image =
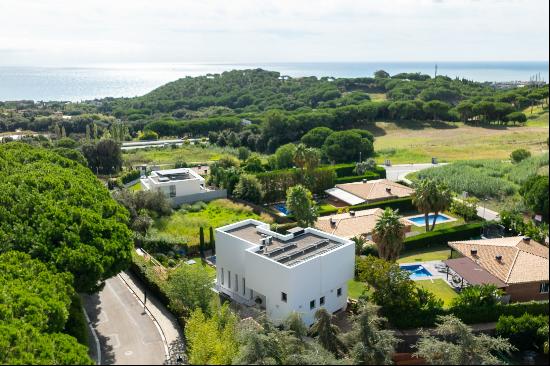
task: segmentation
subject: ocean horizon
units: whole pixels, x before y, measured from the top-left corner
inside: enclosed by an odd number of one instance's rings
[[[205,75],[238,69],[261,68],[293,77],[311,76],[322,77],[371,77],[376,70],[383,69],[392,75],[403,72],[420,72],[434,76],[436,63],[438,68],[438,74],[484,82],[528,81],[536,75],[542,80],[549,81],[549,61],[527,61],[505,62],[356,62],[246,63],[146,63],[124,64],[103,64],[69,67],[0,66],[0,101],[19,100],[52,101],[70,101],[74,102],[109,97],[133,97],[143,95],[160,86],[183,77]]]

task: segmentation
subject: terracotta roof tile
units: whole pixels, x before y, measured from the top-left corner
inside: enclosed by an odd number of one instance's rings
[[[450,242],[449,245],[458,251],[464,256],[469,258],[505,283],[519,283],[541,281],[548,281],[549,277],[549,249],[546,247],[532,240],[528,243],[521,237],[508,237],[503,238],[480,240],[474,240],[458,242]],[[470,251],[477,248],[477,255],[473,256]],[[496,259],[496,255],[503,257],[500,261]]]
[[[386,199],[408,197],[414,192],[414,189],[405,186],[386,179],[380,179],[364,182],[359,182],[335,185],[336,187],[368,201],[372,201]],[[387,189],[391,189],[388,193]]]

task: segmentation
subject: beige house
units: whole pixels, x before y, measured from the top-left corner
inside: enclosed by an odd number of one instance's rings
[[[385,211],[379,208],[356,211],[351,211],[347,213],[343,213],[329,216],[319,217],[315,225],[316,228],[325,232],[348,239],[362,235],[367,236],[371,234],[380,216]],[[411,224],[402,219],[406,232],[410,231]]]
[[[369,181],[365,180],[358,182],[343,184],[337,184],[335,187],[324,191],[329,195],[331,200],[335,202],[337,206],[343,203],[347,205],[355,205],[365,203],[408,197],[414,193],[414,189],[386,179],[378,179]]]
[[[463,258],[445,261],[449,267],[469,282],[477,281],[479,273],[487,272],[495,279],[491,281],[478,281],[482,283],[503,283],[499,286],[510,296],[510,301],[549,300],[549,248],[527,237],[507,237],[505,238],[449,242],[449,246],[464,256]],[[469,262],[465,262],[465,258],[469,259]]]

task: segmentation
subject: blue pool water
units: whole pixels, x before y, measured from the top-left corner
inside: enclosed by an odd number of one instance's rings
[[[401,269],[410,273],[410,275],[409,275],[411,279],[415,279],[425,277],[429,277],[433,275],[425,268],[421,265],[403,265],[405,266],[400,266]]]
[[[422,216],[412,217],[406,219],[416,224],[417,225],[424,225],[425,223],[425,218],[422,214]],[[436,224],[444,222],[451,220],[449,217],[439,214],[438,213],[436,220]],[[433,214],[428,215],[430,224],[432,224],[435,215]]]
[[[280,203],[273,205],[273,207],[280,212],[285,215],[288,215],[290,212],[287,208],[285,203]]]

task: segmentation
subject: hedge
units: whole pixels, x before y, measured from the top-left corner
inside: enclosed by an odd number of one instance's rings
[[[321,167],[320,169],[333,170],[336,174],[337,178],[342,178],[346,177],[355,176],[355,171],[356,163],[346,163],[348,164],[343,164],[329,165]],[[386,172],[385,168],[380,166],[376,166],[374,171],[368,172],[375,174],[380,178],[386,178]]]
[[[364,179],[369,180],[373,180],[380,179],[380,175],[377,173],[370,171],[363,175],[349,176],[340,178],[336,178],[335,183],[336,184],[343,184],[357,182],[361,181]]]
[[[430,247],[445,246],[451,241],[469,240],[473,237],[478,236],[482,233],[483,223],[470,223],[440,230],[428,232],[410,237],[404,240],[404,251]]]
[[[126,184],[131,182],[141,177],[141,172],[138,170],[131,170],[121,175],[120,179],[123,184]]]
[[[80,297],[77,293],[71,297],[71,304],[69,308],[69,315],[64,329],[66,333],[76,338],[79,343],[88,346],[88,328],[84,313],[83,312],[82,302]]]
[[[384,208],[389,207],[393,209],[398,209],[401,211],[408,211],[416,209],[412,202],[412,198],[408,197],[389,200],[387,200],[370,203],[366,203],[350,206],[349,209],[359,211],[357,210],[362,210],[376,208]],[[339,209],[337,208],[326,208],[319,210],[319,215],[324,216],[332,214],[337,213]]]
[[[494,306],[478,307],[451,308],[447,310],[449,314],[453,314],[462,320],[465,324],[471,324],[493,322],[497,322],[500,316],[510,316],[519,317],[526,313],[533,315],[549,315],[549,301],[531,301],[529,302],[520,302],[508,304],[498,304]]]

